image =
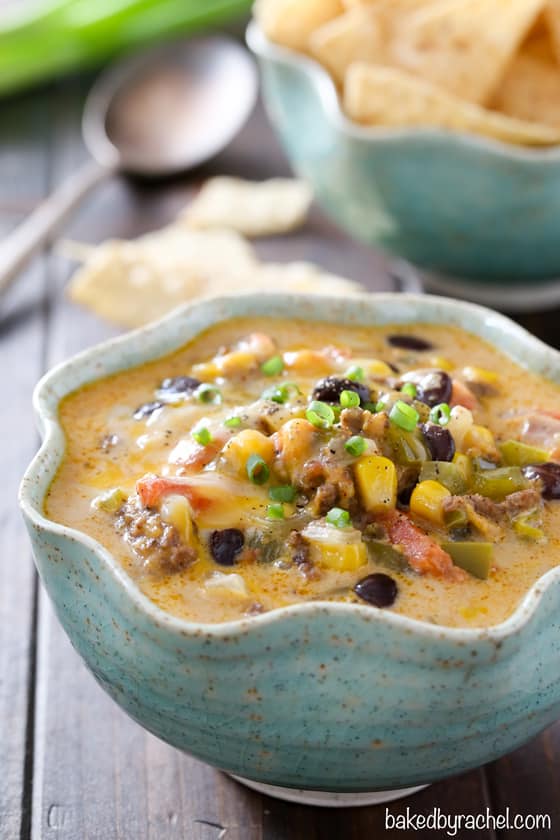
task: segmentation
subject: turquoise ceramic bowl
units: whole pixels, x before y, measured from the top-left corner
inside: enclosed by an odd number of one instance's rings
[[[560,213],[560,149],[529,150],[477,137],[433,129],[394,130],[362,127],[348,120],[341,111],[335,86],[321,66],[309,58],[269,42],[254,22],[247,32],[248,44],[260,61],[265,105],[296,171],[312,183],[320,206],[353,236],[432,271],[491,284],[519,284],[522,280],[560,278],[560,237],[557,230]]]
[[[169,353],[216,322],[235,316],[273,316],[362,325],[424,321],[459,325],[491,341],[521,363],[560,382],[560,356],[504,317],[479,307],[435,297],[386,294],[344,299],[308,296],[252,295],[206,301],[178,311],[166,320],[90,350],[49,372],[37,387],[34,402],[44,443],[22,480],[21,505],[41,578],[69,638],[97,680],[126,712],[161,739],[217,767],[268,784],[344,792],[356,792],[417,785],[466,770],[511,751],[560,716],[560,567],[549,572],[529,591],[513,616],[500,625],[483,631],[442,628],[368,606],[317,602],[283,608],[253,618],[217,625],[190,623],[167,615],[143,596],[109,552],[91,538],[43,517],[44,497],[64,454],[65,440],[57,418],[60,399],[84,384]]]

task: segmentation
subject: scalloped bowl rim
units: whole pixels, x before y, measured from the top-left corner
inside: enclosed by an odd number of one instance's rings
[[[256,21],[252,20],[246,31],[246,42],[253,53],[264,58],[280,62],[297,69],[312,80],[324,111],[334,126],[342,133],[354,139],[371,141],[372,145],[396,141],[412,141],[420,138],[431,140],[436,144],[455,142],[459,146],[469,146],[486,152],[497,157],[507,158],[534,164],[560,163],[560,144],[548,147],[524,147],[479,135],[463,132],[428,127],[404,128],[366,127],[350,120],[342,111],[336,85],[327,71],[314,59],[293,49],[273,43],[266,36]]]
[[[109,354],[137,341],[141,337],[163,333],[169,324],[182,322],[197,306],[213,303],[219,306],[242,297],[258,304],[263,295],[248,293],[202,300],[179,307],[160,320],[98,344],[79,353],[50,369],[38,382],[33,393],[33,408],[40,427],[42,443],[26,471],[19,488],[18,501],[23,513],[37,530],[44,531],[82,545],[95,554],[138,610],[146,614],[155,624],[179,635],[216,637],[248,634],[251,630],[278,623],[299,615],[327,614],[340,618],[357,613],[367,622],[393,625],[395,629],[428,639],[443,639],[460,644],[470,644],[483,641],[500,642],[520,632],[534,616],[545,591],[555,583],[560,584],[560,565],[551,569],[535,581],[512,614],[501,623],[483,628],[457,628],[434,624],[370,606],[317,600],[276,608],[263,614],[232,621],[217,623],[194,622],[174,616],[160,608],[144,594],[108,549],[84,532],[49,519],[43,513],[45,497],[64,456],[65,435],[58,419],[58,410],[61,400],[75,391],[76,387],[61,390],[53,406],[50,391],[54,384],[64,379],[66,369],[94,360],[104,361]],[[369,302],[373,299],[381,305],[405,298],[413,304],[433,301],[456,310],[466,310],[479,319],[491,315],[495,322],[510,333],[514,331],[525,346],[530,345],[537,352],[553,353],[560,365],[560,353],[505,316],[478,305],[439,296],[395,293],[353,295],[351,300]],[[293,299],[335,303],[341,300],[331,296],[303,294],[294,295],[266,293],[266,299],[282,301]],[[175,352],[172,347],[161,354],[153,353],[117,368],[114,372],[123,372]],[[42,476],[48,479],[37,504],[32,498],[33,486]],[[80,387],[104,379],[112,373],[101,373],[84,381]],[[54,443],[60,446],[60,458],[52,460],[50,450]],[[179,341],[174,346],[177,350],[186,343]],[[223,323],[228,318],[218,318],[215,323]],[[134,355],[141,357],[143,352],[137,351]],[[425,318],[418,323],[430,323]],[[196,333],[188,342],[196,340]]]

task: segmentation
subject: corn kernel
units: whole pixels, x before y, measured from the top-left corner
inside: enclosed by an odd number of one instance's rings
[[[314,442],[317,436],[317,429],[305,418],[294,418],[285,422],[275,435],[283,464],[291,479],[294,474],[310,456]]]
[[[474,423],[468,430],[465,435],[462,442],[462,449],[468,454],[472,456],[488,456],[492,460],[499,460],[499,455],[492,432],[486,427]]]
[[[456,452],[453,458],[453,463],[457,466],[464,478],[467,484],[470,484],[472,477],[472,462],[470,458],[466,455],[461,453]]]
[[[260,455],[269,467],[275,457],[275,453],[273,441],[257,430],[251,429],[244,429],[236,434],[227,442],[222,451],[222,456],[233,471],[244,477],[246,476],[246,465],[250,456],[254,454]]]
[[[178,495],[171,495],[166,498],[161,507],[161,516],[164,521],[174,526],[181,536],[184,541],[188,544],[192,544],[194,533],[193,526],[189,504],[186,497]]]
[[[325,520],[314,520],[305,527],[302,534],[310,548],[310,554],[312,562],[320,566],[340,571],[352,571],[367,563],[368,559],[366,546],[362,539],[360,531],[351,527],[338,528],[328,524]]]
[[[218,366],[215,362],[207,362],[205,363],[201,363],[193,366],[192,372],[195,377],[202,381],[211,381],[220,375],[220,370]]]
[[[368,375],[376,377],[383,377],[392,376],[394,372],[385,362],[379,359],[356,358],[352,358],[351,363],[352,365],[360,368]]]
[[[254,354],[248,351],[238,350],[216,358],[216,365],[221,375],[228,376],[233,376],[237,374],[244,373],[256,367],[256,359]]]
[[[284,362],[287,368],[296,372],[314,374],[318,375],[330,372],[332,369],[332,362],[325,354],[315,351],[305,349],[303,350],[286,352],[284,355]]]
[[[430,357],[428,366],[449,372],[453,370],[455,366],[450,360],[443,356],[438,355]]]
[[[462,373],[463,378],[468,382],[478,383],[495,388],[500,384],[500,376],[496,372],[483,368],[472,366],[467,366],[463,368]]]
[[[367,551],[364,542],[358,542],[345,545],[330,545],[315,543],[312,547],[311,555],[314,562],[318,565],[338,571],[352,571],[359,568],[367,563]]]
[[[364,506],[370,512],[379,513],[395,507],[397,492],[397,477],[395,465],[392,461],[382,456],[374,455],[364,455],[357,460],[354,467],[355,475],[361,499]]]
[[[438,482],[433,480],[426,480],[418,484],[413,490],[410,501],[410,510],[413,514],[430,521],[437,525],[444,525],[444,516],[443,503],[445,499],[451,496],[450,491]]]

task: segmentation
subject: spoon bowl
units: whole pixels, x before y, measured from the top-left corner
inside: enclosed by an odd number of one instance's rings
[[[92,156],[103,166],[146,176],[164,176],[194,168],[215,155],[233,139],[248,117],[254,105],[257,92],[257,76],[254,65],[246,51],[233,40],[216,35],[169,44],[123,62],[100,77],[86,100],[82,125],[84,139]]]

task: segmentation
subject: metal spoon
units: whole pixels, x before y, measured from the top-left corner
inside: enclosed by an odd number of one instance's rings
[[[167,45],[119,64],[98,79],[86,100],[82,124],[84,141],[94,160],[87,163],[29,215],[23,223],[0,244],[0,293],[13,281],[30,257],[43,247],[86,195],[99,183],[118,172],[125,172],[148,176],[165,176],[190,169],[213,157],[231,141],[249,116],[257,95],[257,74],[252,60],[244,49],[233,40],[222,37],[200,37]]]

